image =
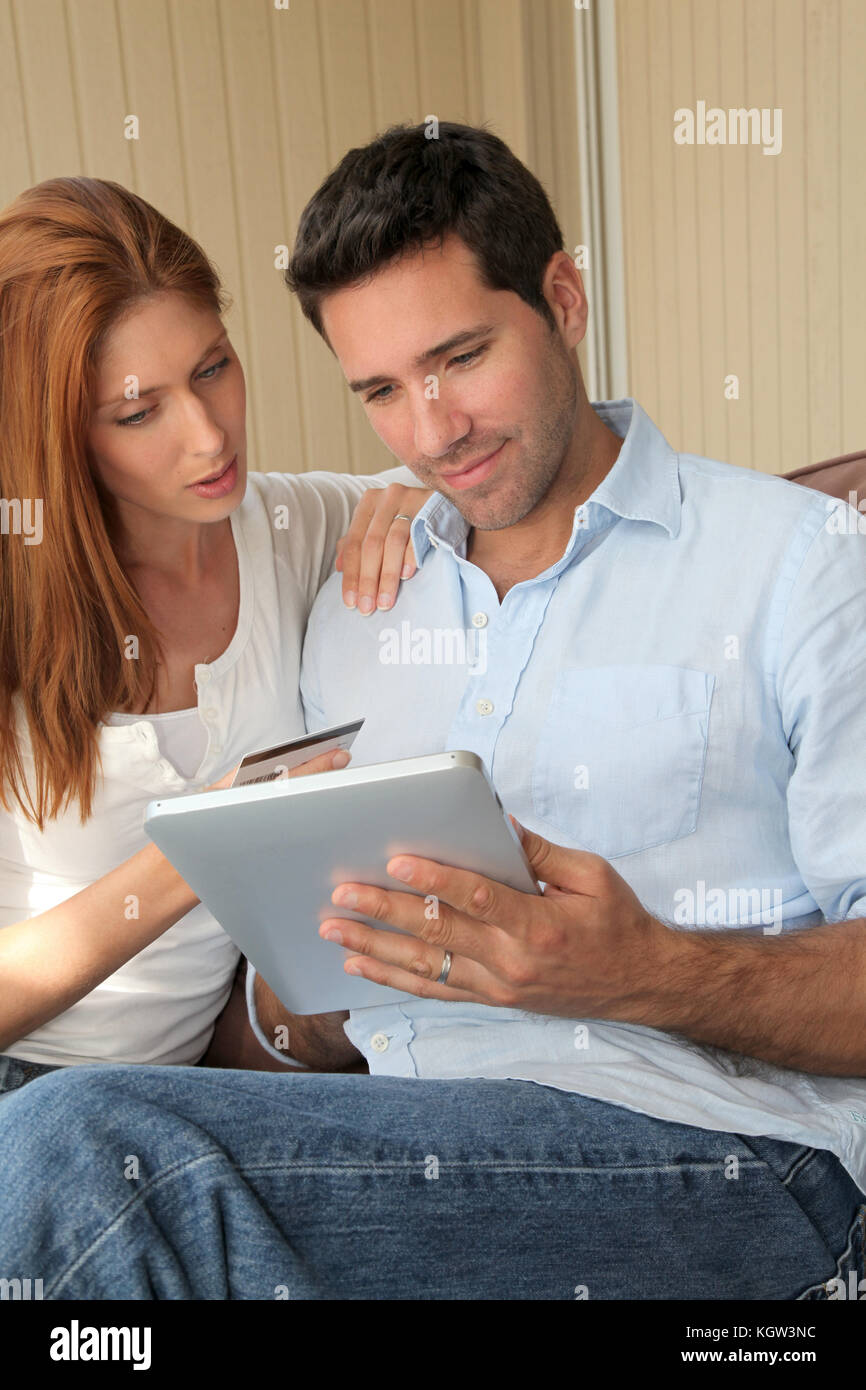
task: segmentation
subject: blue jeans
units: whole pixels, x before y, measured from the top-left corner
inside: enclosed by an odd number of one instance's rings
[[[33,1080],[59,1068],[46,1064],[28,1062],[3,1054],[0,1058],[0,1098]]]
[[[30,1082],[0,1105],[0,1274],[43,1279],[45,1299],[271,1300],[276,1299],[826,1299],[825,1280],[864,1277],[865,1198],[832,1154],[774,1140],[748,1138],[673,1124],[531,1082],[504,1080],[422,1080],[350,1074],[286,1074],[114,1065],[66,1069]]]

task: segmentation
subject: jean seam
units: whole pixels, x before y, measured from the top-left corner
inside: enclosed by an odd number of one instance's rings
[[[785,1187],[798,1175],[801,1170],[816,1154],[817,1150],[813,1147],[806,1150],[804,1153],[794,1160],[784,1177],[779,1179]]]
[[[164,1183],[173,1179],[185,1171],[199,1166],[204,1163],[224,1160],[223,1153],[210,1153],[191,1159],[186,1159],[162,1171],[150,1179],[132,1195],[111,1220],[90,1242],[85,1250],[80,1253],[66,1269],[59,1274],[53,1283],[49,1285],[44,1296],[48,1299],[85,1263],[107,1237],[115,1232],[146,1196]]]
[[[497,1160],[469,1160],[440,1161],[439,1172],[470,1170],[474,1173],[488,1171],[495,1174],[522,1173],[588,1175],[646,1172],[659,1173],[691,1171],[716,1171],[720,1164],[710,1161],[685,1164],[648,1164],[597,1166],[544,1164]],[[222,1151],[182,1160],[147,1179],[77,1257],[47,1288],[45,1296],[48,1300],[86,1263],[104,1241],[119,1230],[141,1202],[158,1189],[189,1171],[209,1162],[225,1163],[225,1155]],[[295,1162],[283,1159],[275,1163],[232,1165],[233,1171],[242,1177],[283,1173],[299,1176],[354,1176],[372,1173],[391,1174],[423,1170],[423,1158],[414,1160],[373,1161],[363,1165],[354,1160],[339,1164],[332,1160]],[[763,1160],[741,1160],[741,1166],[766,1168]]]
[[[439,1160],[438,1172],[459,1172],[466,1170],[473,1172],[558,1174],[581,1175],[606,1175],[624,1173],[654,1173],[717,1172],[722,1166],[721,1162],[710,1160],[702,1162],[593,1165],[562,1164],[512,1160]],[[353,1160],[292,1161],[284,1159],[270,1164],[245,1164],[235,1170],[246,1175],[288,1172],[299,1174],[321,1174],[327,1176],[349,1175],[357,1173],[410,1171],[424,1165],[424,1158],[399,1160],[373,1160],[363,1163]],[[761,1168],[765,1166],[760,1160],[740,1160],[740,1167]]]
[[[809,1297],[809,1295],[820,1289],[828,1293],[828,1287],[833,1281],[842,1279],[842,1265],[845,1260],[854,1253],[854,1246],[858,1226],[860,1227],[861,1257],[866,1251],[866,1204],[858,1210],[849,1229],[846,1247],[836,1260],[836,1272],[826,1280],[820,1281],[810,1286],[799,1295],[797,1301],[801,1301]]]
[[[803,1204],[794,1188],[790,1185],[801,1173],[808,1163],[818,1155],[827,1152],[813,1147],[798,1155],[782,1177],[767,1160],[761,1160],[765,1168],[785,1190],[813,1231],[827,1249],[831,1259],[835,1260],[836,1272],[825,1280],[819,1280],[797,1295],[797,1301],[806,1298],[817,1289],[825,1289],[832,1279],[838,1277],[842,1262],[852,1253],[853,1243],[858,1221],[864,1220],[866,1207],[859,1208],[858,1212],[848,1230],[846,1246],[842,1253],[837,1257],[826,1236],[816,1223],[813,1217]],[[737,1136],[750,1148],[748,1136]],[[862,1234],[866,1238],[866,1228]]]

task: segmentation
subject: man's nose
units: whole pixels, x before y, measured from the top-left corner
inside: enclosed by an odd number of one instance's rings
[[[471,419],[463,412],[448,408],[441,400],[424,398],[415,407],[414,432],[414,447],[417,455],[433,459],[439,458],[449,453],[471,431]]]

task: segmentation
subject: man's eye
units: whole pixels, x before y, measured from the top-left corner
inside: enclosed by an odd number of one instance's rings
[[[390,398],[387,393],[393,392],[393,387],[389,385],[378,389],[365,398],[365,404],[374,403],[382,403]]]
[[[455,364],[459,366],[464,366],[479,358],[486,350],[486,345],[484,345],[454,357],[450,360],[449,365]]]
[[[213,379],[213,375],[229,364],[230,359],[228,356],[207,369],[206,369],[199,374],[199,379],[209,380]]]
[[[134,425],[142,423],[149,413],[148,409],[137,412],[131,416],[118,419],[115,423],[120,426]]]

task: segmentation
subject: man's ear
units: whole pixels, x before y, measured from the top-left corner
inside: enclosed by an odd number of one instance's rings
[[[582,341],[585,335],[588,321],[588,304],[581,275],[572,258],[564,251],[557,251],[551,258],[546,268],[542,283],[542,291],[566,348],[573,349]]]

